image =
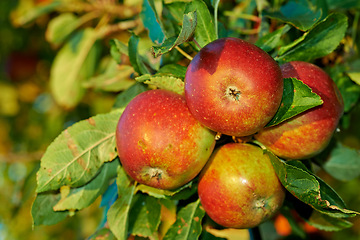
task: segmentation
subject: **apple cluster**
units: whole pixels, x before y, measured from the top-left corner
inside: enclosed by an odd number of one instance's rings
[[[328,144],[343,112],[343,101],[335,84],[323,70],[313,64],[304,62],[290,62],[280,66],[273,58],[264,51],[252,44],[237,38],[221,38],[210,43],[200,50],[188,66],[185,78],[185,95],[162,89],[149,90],[138,95],[129,103],[119,120],[116,132],[117,151],[123,167],[130,177],[139,183],[161,189],[175,189],[184,185],[199,175],[198,194],[202,205],[209,216],[216,222],[224,227],[245,228],[254,227],[273,216],[282,206],[285,196],[285,191],[278,178],[267,154],[257,145],[244,142],[229,142],[217,144],[216,137],[220,134],[238,137],[254,138],[275,154],[284,159],[302,159],[311,157],[323,150]],[[278,125],[267,128],[266,124],[274,117],[281,103],[284,88],[283,78],[295,77],[309,86],[324,101],[323,105],[308,110]]]

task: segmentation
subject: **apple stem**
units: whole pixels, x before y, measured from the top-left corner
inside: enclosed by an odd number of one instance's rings
[[[217,131],[215,138],[216,141],[220,139],[222,135],[222,133],[218,132]]]
[[[192,57],[179,47],[177,46],[174,48],[177,50],[184,56],[191,61],[193,58],[194,57]]]

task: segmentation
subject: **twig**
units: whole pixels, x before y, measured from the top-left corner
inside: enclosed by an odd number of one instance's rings
[[[191,61],[193,58],[194,57],[192,57],[180,48],[181,47],[176,46],[175,49],[177,50],[184,56]]]

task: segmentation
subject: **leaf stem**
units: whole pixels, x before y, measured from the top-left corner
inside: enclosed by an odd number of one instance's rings
[[[192,39],[192,40],[199,49],[201,49],[202,48],[199,43],[195,40],[195,38]]]
[[[188,54],[184,51],[178,46],[176,46],[175,49],[177,50],[184,56],[191,61],[193,58],[193,57]]]
[[[218,39],[218,6],[220,1],[219,0],[215,0],[214,7],[214,21],[215,27],[214,25],[215,29],[216,39]]]

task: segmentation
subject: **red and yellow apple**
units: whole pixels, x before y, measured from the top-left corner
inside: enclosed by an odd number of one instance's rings
[[[150,90],[136,96],[127,106],[119,120],[116,131],[116,139],[118,155],[123,166],[128,175],[138,182],[153,187],[163,189],[175,189],[185,184],[194,178],[201,170],[209,158],[214,148],[215,142],[214,133],[202,125],[191,115],[186,104],[184,96],[175,93],[167,90]]]
[[[198,193],[201,203],[209,217],[217,223],[225,227],[238,228],[251,228],[256,226],[275,215],[281,207],[285,197],[285,190],[281,184],[275,172],[268,155],[264,154],[263,150],[257,146],[245,143],[228,143],[215,150],[205,167],[201,172],[198,187]]]
[[[286,159],[304,159],[312,157],[322,151],[329,143],[341,117],[344,109],[342,97],[336,85],[327,73],[317,66],[310,63],[299,61],[295,61],[286,63],[281,66],[282,73],[284,78],[296,78],[302,81],[310,87],[312,91],[319,95],[323,101],[323,104],[314,108],[308,110],[278,125],[264,129],[257,134],[255,138],[275,154],[280,157]]]
[[[185,95],[190,111],[196,119],[212,130],[224,134],[234,136],[246,136],[254,134],[264,127],[272,118],[275,114],[281,102],[283,90],[283,80],[280,68],[276,62],[264,51],[252,44],[237,38],[221,38],[210,43],[200,50],[188,66],[185,79]]]

